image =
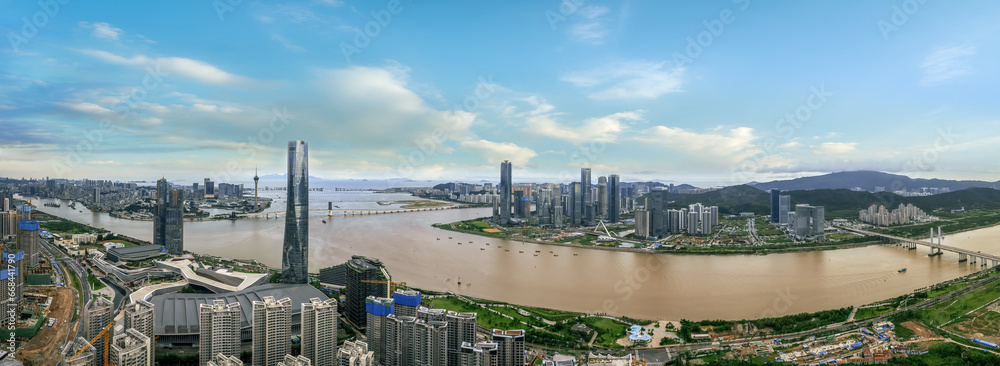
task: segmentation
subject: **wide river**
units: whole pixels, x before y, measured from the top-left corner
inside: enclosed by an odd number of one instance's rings
[[[946,252],[941,257],[928,258],[928,249],[909,251],[891,245],[839,250],[750,256],[745,255],[711,256],[650,254],[573,248],[500,240],[436,229],[430,225],[490,215],[490,208],[356,216],[314,214],[310,220],[310,271],[341,263],[356,254],[380,258],[396,280],[426,290],[451,291],[475,297],[526,305],[593,313],[606,313],[646,319],[739,319],[790,314],[871,303],[977,271],[980,265],[957,264],[957,255]],[[280,267],[284,219],[185,222],[185,249],[193,252],[242,259],[253,258],[273,267]],[[111,231],[150,241],[153,223],[112,218],[107,213],[93,213],[79,205],[72,211],[64,201],[61,208],[44,207],[36,201],[40,210]],[[311,193],[311,209],[326,209],[328,200],[342,208],[389,208],[374,202],[413,199],[410,195],[328,191]],[[1000,255],[996,241],[1000,236],[1000,226],[946,236],[944,244]],[[284,211],[283,192],[270,192],[266,195],[277,199],[269,211]]]

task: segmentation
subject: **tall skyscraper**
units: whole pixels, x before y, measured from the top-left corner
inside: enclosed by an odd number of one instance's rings
[[[150,358],[152,354],[151,348],[153,347],[151,339],[135,329],[129,328],[122,334],[115,335],[109,349],[110,356],[109,360],[110,364],[118,366],[153,366],[154,360]]]
[[[498,366],[520,366],[525,363],[524,354],[524,330],[506,330],[494,329],[492,332],[493,342],[498,344]]]
[[[510,222],[511,213],[512,175],[512,166],[510,162],[505,159],[501,164],[500,174],[499,195],[500,199],[499,206],[500,224],[506,224]]]
[[[337,361],[337,345],[339,322],[339,316],[336,299],[327,299],[322,301],[318,298],[312,298],[309,303],[301,303],[301,353],[311,361],[313,366],[335,366]]]
[[[154,223],[153,244],[163,246],[166,250],[168,254],[177,255],[183,254],[183,191],[178,189],[176,190],[171,190],[169,184],[165,178],[157,181],[157,194],[156,205],[154,213]]]
[[[621,189],[618,175],[613,174],[608,177],[608,221],[612,223],[616,223],[620,220],[621,202]]]
[[[813,206],[805,204],[797,204],[795,207],[795,234],[803,238],[810,237],[820,240],[825,239],[825,210],[823,206]]]
[[[779,195],[779,217],[778,224],[788,225],[788,215],[790,207],[790,195]]]
[[[591,172],[591,168],[581,168],[581,185],[582,189],[581,202],[582,216],[583,224],[588,225],[594,222],[594,203],[592,189]]]
[[[605,176],[600,176],[598,180],[596,192],[596,209],[598,217],[607,218],[608,216],[608,178]]]
[[[309,284],[308,269],[308,237],[309,233],[308,220],[309,189],[308,158],[307,143],[303,141],[289,141],[288,148],[287,197],[282,263],[282,282],[293,284]]]
[[[153,304],[147,301],[138,298],[136,301],[125,306],[124,311],[124,325],[126,329],[130,328],[135,330],[147,337],[150,341],[149,354],[148,358],[151,360],[155,359],[154,351],[155,347],[155,308]]]
[[[365,281],[391,281],[390,276],[381,262],[376,259],[360,256],[353,256],[351,260],[346,263],[345,275],[346,281],[346,299],[344,312],[347,320],[359,327],[367,327],[366,299],[370,296],[382,298],[391,297],[389,284],[370,282]],[[374,343],[370,343],[373,350],[378,346]]]
[[[779,223],[779,217],[780,195],[780,189],[771,189],[770,192],[770,219],[772,223]]]
[[[570,199],[570,217],[571,225],[576,225],[578,226],[583,224],[584,198],[583,187],[580,182],[574,182],[571,184]]]
[[[115,315],[113,302],[103,297],[97,297],[96,299],[89,301],[85,307],[84,316],[84,321],[85,337],[89,340],[93,339],[111,322]],[[97,361],[103,363],[105,359],[104,346],[96,347],[95,354]],[[106,332],[102,337],[95,342],[95,344],[101,345],[110,340],[111,332]]]
[[[204,187],[205,191],[204,198],[208,199],[209,198],[216,198],[215,185],[215,183],[209,178],[205,178],[204,181]]]
[[[260,301],[253,301],[252,319],[252,366],[271,366],[280,362],[285,355],[290,353],[291,341],[290,337],[291,321],[291,299],[287,297],[277,301],[273,296],[266,296]]]
[[[225,300],[217,299],[211,304],[200,304],[199,309],[199,345],[200,365],[206,365],[211,360],[221,354],[226,356],[239,357],[240,353],[241,307],[239,302],[226,304]]]

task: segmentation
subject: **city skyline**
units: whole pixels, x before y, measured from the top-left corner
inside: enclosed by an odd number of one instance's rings
[[[998,180],[1000,173],[988,160],[996,138],[974,132],[998,127],[990,91],[998,76],[988,65],[998,49],[987,41],[998,32],[988,15],[1000,5],[989,2],[967,2],[946,7],[924,4],[897,15],[895,1],[855,4],[817,3],[783,6],[737,1],[690,4],[595,3],[524,3],[517,9],[496,4],[357,4],[319,0],[308,4],[246,3],[227,9],[204,4],[134,4],[118,8],[62,5],[51,19],[26,38],[24,20],[43,10],[34,3],[11,3],[0,25],[7,33],[0,100],[0,156],[6,163],[0,175],[75,178],[97,176],[127,180],[166,174],[180,179],[250,177],[258,164],[264,173],[280,172],[281,141],[315,135],[313,163],[316,177],[368,179],[487,179],[505,158],[523,169],[517,175],[537,180],[559,180],[583,167],[621,176],[624,181],[666,179],[706,186],[795,177],[834,171],[867,169],[940,178]],[[193,17],[184,30],[140,21],[135,13],[155,13],[167,20]],[[238,46],[252,42],[260,47],[212,47],[217,38]],[[518,25],[513,33],[491,31],[509,23]],[[502,55],[514,49],[525,54],[516,60]]]

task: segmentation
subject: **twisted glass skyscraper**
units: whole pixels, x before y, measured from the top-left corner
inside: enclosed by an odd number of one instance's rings
[[[301,284],[309,283],[307,267],[308,263],[308,191],[308,160],[307,143],[303,141],[290,141],[288,147],[287,200],[282,262],[282,283]]]

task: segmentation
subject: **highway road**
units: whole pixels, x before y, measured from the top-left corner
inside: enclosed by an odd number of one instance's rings
[[[41,240],[41,247],[44,253],[48,258],[51,263],[73,270],[80,282],[83,294],[83,301],[92,298],[89,284],[87,282],[86,272],[82,266],[53,245],[47,240]],[[77,308],[80,314],[79,320],[82,322],[83,310],[86,303],[81,303]],[[61,282],[67,287],[72,286],[68,278],[61,278]],[[77,337],[84,337],[84,330],[81,325],[77,331]]]

